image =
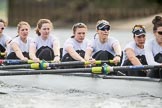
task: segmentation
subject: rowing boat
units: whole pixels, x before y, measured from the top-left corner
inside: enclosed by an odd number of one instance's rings
[[[28,75],[4,76],[0,76],[0,82],[9,86],[17,86],[35,88],[43,89],[52,90],[56,92],[64,92],[68,91],[77,92],[87,92],[99,94],[106,94],[120,96],[127,96],[134,95],[147,94],[152,96],[161,97],[162,97],[162,91],[161,93],[162,88],[162,84],[160,79],[156,79],[145,77],[141,77],[121,76],[113,76],[103,75],[99,75],[88,73],[66,73],[60,74],[56,73],[58,74],[48,74],[32,75]],[[0,72],[3,72],[2,69]]]

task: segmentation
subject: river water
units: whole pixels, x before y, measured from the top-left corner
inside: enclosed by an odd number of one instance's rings
[[[11,86],[7,84],[6,84],[0,80],[0,89],[2,93],[0,93],[0,108],[161,108],[162,104],[162,97],[155,97],[148,94],[143,94],[128,96],[119,96],[101,93],[93,93],[84,91],[70,90],[63,92],[57,92],[54,90],[46,89],[42,89],[34,87],[25,87],[18,85]],[[133,38],[131,32],[127,31],[112,30],[110,35],[115,37],[120,41],[122,48],[123,48],[125,44],[129,42]],[[72,31],[69,29],[55,29],[52,33],[60,39],[61,45],[62,46],[65,40],[72,35]],[[5,33],[13,37],[17,35],[17,33],[16,28],[6,28]],[[89,39],[95,34],[95,30],[89,30],[87,37]],[[34,29],[32,29],[30,34],[32,37],[35,36]],[[148,33],[148,38],[149,38],[153,35],[150,33]],[[5,93],[7,94],[2,94]]]

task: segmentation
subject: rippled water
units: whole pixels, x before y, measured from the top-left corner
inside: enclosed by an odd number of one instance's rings
[[[11,93],[8,94],[0,95],[0,107],[3,108],[161,108],[162,104],[162,99],[160,98],[150,96],[146,94],[142,94],[133,96],[125,97],[116,96],[112,96],[108,94],[95,94],[88,92],[81,92],[73,90],[69,90],[65,92],[61,93],[53,92],[55,91],[37,89],[35,88],[30,89],[20,88],[13,88],[11,89],[15,89],[15,91]]]
[[[63,92],[59,92],[54,90],[44,88],[44,89],[39,88],[35,87],[23,87],[18,85],[10,86],[2,82],[0,82],[0,92],[0,108],[161,108],[162,104],[162,97],[155,97],[151,95],[147,94],[142,94],[127,96],[119,96],[102,93],[95,93],[88,91],[81,91],[73,89],[67,90]],[[132,40],[132,36],[131,32],[127,31],[113,31],[112,30],[111,35],[117,38],[121,43],[122,47],[129,41]],[[70,37],[72,33],[70,29],[57,29],[52,33],[55,34],[61,41],[61,45],[63,45],[63,43],[66,39],[66,38]],[[16,28],[9,28],[5,30],[6,31],[4,32],[13,37],[17,34]],[[95,34],[95,30],[90,30],[88,33],[87,37],[90,38]],[[32,28],[31,36],[35,36],[34,30]],[[148,36],[151,37],[151,33],[149,33]],[[5,93],[7,94],[2,94]]]
[[[58,88],[56,86],[52,85],[51,79],[49,82],[50,84],[47,85],[47,88],[43,83],[41,87],[38,85],[37,87],[37,83],[32,86],[28,86],[22,85],[22,81],[20,85],[18,85],[8,84],[4,82],[0,82],[0,108],[161,108],[162,104],[162,97],[156,97],[147,93],[141,93],[133,95],[116,95],[112,93],[99,92],[95,92],[90,90],[73,88],[73,86],[69,87],[71,88],[59,91],[60,88]],[[53,82],[53,84],[60,85],[63,83],[69,83],[67,82],[66,82],[66,78],[70,79],[69,78],[70,76],[66,76],[65,80],[60,76],[60,79],[57,84]],[[32,82],[34,77],[30,76],[31,77],[23,77],[25,78],[29,78]],[[77,85],[83,85],[80,83],[86,82],[79,80],[80,81],[77,80],[79,84]],[[72,80],[76,81],[76,77],[70,77],[73,79]],[[39,77],[44,79],[44,77],[46,76],[40,75]],[[97,88],[98,83],[94,80],[97,84],[96,83]],[[39,81],[37,78],[35,82]],[[119,83],[118,88],[120,88],[120,84]],[[56,80],[59,78],[57,75]],[[38,83],[40,84],[42,80]],[[50,86],[50,85],[54,87],[48,87]],[[45,79],[48,80],[47,77]],[[61,80],[62,78],[62,82],[60,82]],[[104,80],[108,80],[110,79],[106,79]],[[53,88],[55,87],[57,88],[55,89]],[[97,81],[100,80],[99,78]],[[63,89],[63,86],[61,86],[62,88]],[[92,83],[87,84],[88,85]],[[82,88],[82,86],[79,87]],[[105,85],[106,87],[106,82]]]

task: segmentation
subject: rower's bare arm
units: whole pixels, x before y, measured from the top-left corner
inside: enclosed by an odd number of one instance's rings
[[[54,41],[53,45],[54,57],[54,61],[59,62],[60,60],[60,45],[59,41]]]
[[[85,61],[84,58],[83,58],[74,50],[72,46],[68,46],[66,49],[67,53],[68,52],[72,58],[79,61],[83,61],[84,62]]]
[[[33,43],[31,43],[29,49],[29,55],[30,59],[34,60],[35,62],[39,62],[39,58],[36,57],[36,45]]]
[[[88,60],[92,59],[92,49],[88,49],[90,48],[86,49],[85,54],[84,60],[85,59],[86,61],[90,61]]]
[[[129,48],[128,47],[125,51],[128,58],[130,62],[134,65],[142,65],[138,58],[136,57],[133,49]]]
[[[21,50],[17,44],[17,42],[16,44],[15,42],[11,44],[11,46],[15,53],[18,58],[22,60],[29,60],[25,57],[24,57]]]
[[[121,51],[122,53],[121,48],[121,47],[119,43],[115,43],[113,46],[114,51],[116,55],[120,55],[121,57]]]
[[[122,53],[120,44],[118,42],[114,44],[113,43],[113,48],[116,56],[115,56],[113,60],[114,64],[118,64],[121,60],[121,53]]]

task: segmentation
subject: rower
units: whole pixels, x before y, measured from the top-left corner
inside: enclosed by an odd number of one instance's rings
[[[133,34],[133,39],[135,39],[127,44],[126,45],[123,51],[123,59],[122,66],[129,66],[134,65],[132,66],[143,65],[147,65],[146,59],[145,56],[144,46],[146,38],[146,34],[145,27],[142,25],[135,25],[133,28],[132,32]],[[146,76],[146,71],[140,70],[141,71],[136,71],[130,70],[128,71],[123,71],[126,75],[131,76]]]
[[[11,39],[9,36],[3,33],[4,30],[7,25],[7,21],[6,23],[3,19],[0,19],[0,59],[5,59],[6,51],[7,46],[9,42]]]
[[[122,53],[120,44],[118,40],[113,37],[111,37],[109,36],[110,32],[110,27],[111,27],[108,21],[104,20],[99,20],[96,25],[96,32],[97,32],[91,41],[91,44],[89,44],[86,50],[85,56],[85,60],[89,61],[93,61],[92,62],[96,60],[113,60],[113,63],[114,63],[116,64],[115,65],[119,65],[120,61],[121,61],[121,57]],[[115,64],[108,64],[111,66],[114,65]]]
[[[150,39],[148,42],[147,41],[145,45],[146,59],[148,63],[148,65],[162,65],[162,16],[154,16],[156,17],[152,20],[153,26],[153,28],[154,38]],[[158,78],[162,78],[162,69],[160,68],[158,69],[152,69],[152,70],[148,75],[149,77]]]
[[[33,40],[29,37],[30,27],[29,23],[24,21],[20,21],[17,26],[18,32],[18,36],[17,36],[11,41],[10,42],[7,49],[8,49],[7,58],[8,59],[18,59],[26,61],[29,59],[29,46],[32,41]]]
[[[63,53],[62,62],[69,61],[80,61],[85,62],[84,58],[85,52],[85,50],[87,46],[89,41],[86,38],[87,30],[87,26],[83,23],[77,23],[75,24],[74,24],[72,28],[73,32],[73,34],[69,39],[68,38],[64,44],[63,49]]]
[[[51,35],[51,32],[53,28],[53,26],[52,22],[48,19],[40,19],[37,23],[36,31],[37,35],[34,40],[33,43],[31,43],[29,51],[30,58],[36,62],[40,62],[40,60],[44,60],[49,61],[53,60],[55,62],[60,62],[60,43],[59,41],[55,36]]]

